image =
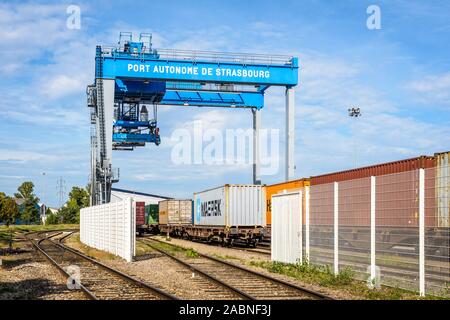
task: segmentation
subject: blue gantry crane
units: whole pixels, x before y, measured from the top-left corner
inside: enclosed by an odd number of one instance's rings
[[[91,110],[91,205],[106,203],[110,202],[111,185],[119,180],[119,171],[112,168],[112,150],[132,151],[136,147],[144,146],[148,143],[159,145],[161,141],[157,124],[157,108],[161,105],[238,108],[249,108],[253,115],[253,183],[260,184],[259,138],[260,118],[260,111],[264,106],[264,93],[271,86],[282,86],[286,88],[286,181],[294,178],[294,88],[298,82],[298,58],[289,56],[276,55],[244,54],[152,48],[152,34],[141,33],[138,41],[134,41],[131,32],[120,32],[118,45],[113,47],[97,46],[95,61],[95,83],[87,87],[87,102]]]

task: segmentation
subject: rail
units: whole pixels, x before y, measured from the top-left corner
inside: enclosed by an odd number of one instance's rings
[[[49,255],[39,246],[39,243],[43,240],[48,239],[52,237],[54,237],[63,233],[63,231],[55,231],[55,233],[51,235],[40,240],[36,243],[30,238],[28,236],[32,234],[36,233],[39,235],[43,233],[49,233],[46,231],[42,232],[31,232],[27,234],[26,233],[26,237],[30,242],[35,249],[39,252],[56,267],[61,274],[66,277],[70,279],[71,275],[67,273],[67,271],[63,268]],[[80,288],[87,298],[93,300],[98,300],[96,296],[88,289],[84,286],[84,285],[80,284]]]
[[[219,264],[223,267],[228,267],[242,272],[248,275],[253,276],[257,278],[262,279],[274,284],[300,293],[311,297],[315,299],[326,300],[333,300],[333,298],[318,292],[296,285],[270,276],[262,273],[257,272],[229,262],[218,259],[214,257],[196,252],[200,257]],[[174,247],[183,248],[176,245],[152,238],[146,238],[145,241],[152,241],[168,245]],[[258,297],[248,293],[241,291],[248,296],[247,298],[253,299],[257,299]],[[172,255],[162,250],[166,255]],[[185,262],[182,263],[186,264],[192,267],[192,265]],[[209,272],[201,271],[209,275]],[[221,280],[218,280],[224,283],[225,284],[225,282]],[[230,286],[228,284],[225,285]]]
[[[65,268],[52,257],[41,244],[45,241],[50,242],[52,246],[59,248],[63,252],[62,257],[67,258],[64,253],[69,253],[76,256],[81,261],[87,262],[92,265],[94,265],[98,268],[102,269],[111,275],[118,277],[135,286],[135,288],[140,288],[150,293],[154,296],[164,299],[177,300],[178,297],[163,291],[146,283],[134,278],[115,269],[105,265],[81,253],[62,244],[62,241],[73,233],[73,232],[66,235],[59,240],[60,243],[56,243],[50,239],[63,233],[61,231],[53,231],[52,235],[47,235],[40,239],[36,242],[29,238],[28,239],[38,251],[44,255],[64,276],[70,277]],[[80,283],[80,287],[85,295],[90,299],[99,300],[98,296],[89,289]],[[37,234],[45,233],[44,231]],[[112,282],[108,280],[108,284]],[[118,295],[121,293],[118,290]]]

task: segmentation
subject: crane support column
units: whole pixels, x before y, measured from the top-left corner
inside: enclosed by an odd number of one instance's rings
[[[285,175],[285,180],[289,181],[294,179],[295,171],[295,116],[295,92],[293,87],[286,87],[286,152]]]
[[[260,110],[256,108],[252,108],[253,120],[253,184],[257,185],[261,185],[260,168],[260,135],[261,117]]]
[[[112,137],[113,123],[114,103],[115,79],[104,79],[98,78],[96,82],[97,96],[97,119],[96,123],[97,143],[97,155],[96,182],[99,186],[98,191],[99,192],[100,204],[109,202],[113,177],[112,169],[111,165],[112,161]]]

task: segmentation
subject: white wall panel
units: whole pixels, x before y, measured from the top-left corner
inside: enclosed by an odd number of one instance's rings
[[[121,257],[130,263],[135,253],[135,202],[131,197],[124,200],[112,203],[85,208],[80,210],[80,238],[81,242],[91,247],[108,252]]]
[[[271,251],[271,260],[286,263],[302,263],[302,198],[303,194],[300,190],[299,192],[272,195],[272,214],[271,237],[272,246]]]

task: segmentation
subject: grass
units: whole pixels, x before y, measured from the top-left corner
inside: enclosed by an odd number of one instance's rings
[[[9,228],[14,232],[21,232],[23,233],[30,232],[47,231],[63,229],[79,229],[79,225],[77,224],[61,224],[57,225],[11,225]],[[7,227],[3,225],[4,226],[0,226],[0,232],[5,231],[9,230],[8,229]]]
[[[329,287],[335,287],[349,285],[353,280],[354,272],[350,269],[345,269],[336,276],[332,273],[330,268],[328,267],[317,266],[306,263],[300,264],[287,264],[278,262],[264,261],[255,261],[253,260],[248,263],[250,266],[254,266],[266,269],[270,272],[289,276],[301,280],[308,280],[308,282],[318,283],[319,285]]]
[[[156,248],[167,252],[171,254],[177,255],[182,254],[189,258],[195,258],[199,257],[199,253],[192,248],[184,248],[179,246],[173,245],[157,242],[158,243],[152,243],[151,247],[152,246]]]
[[[145,241],[141,241],[137,240],[136,243],[136,256],[144,255],[150,251],[151,251],[151,246]]]
[[[115,260],[120,259],[120,258],[110,253],[93,248],[81,243],[78,232],[77,234],[72,235],[67,238],[66,239],[64,243],[65,245],[81,252],[90,257],[95,259],[104,261],[109,260]]]
[[[359,281],[353,278],[355,273],[349,268],[343,269],[338,275],[334,275],[330,268],[326,266],[316,266],[308,263],[298,264],[287,264],[278,262],[266,261],[253,261],[247,262],[248,265],[261,268],[273,273],[284,275],[312,284],[318,284],[322,286],[334,289],[350,294],[353,298],[375,300],[400,300],[405,299],[412,300],[423,299],[432,300],[445,298],[433,296],[419,297],[416,293],[402,289],[383,286],[379,289],[369,289],[365,282]]]
[[[0,226],[0,249],[8,248],[11,240],[12,240],[12,248],[15,249],[21,247],[19,242],[24,240],[25,233],[30,232],[49,231],[61,229],[78,229],[80,225],[66,224],[61,225],[49,225],[45,226],[41,225],[13,225],[9,226],[9,228],[4,225]]]

